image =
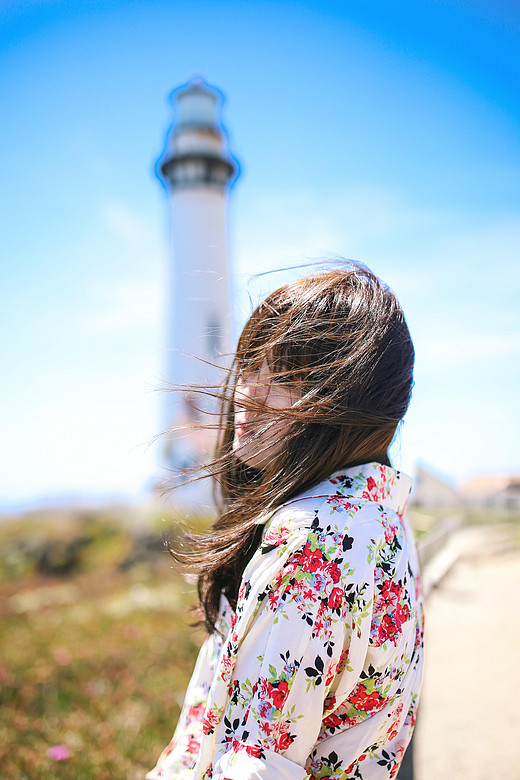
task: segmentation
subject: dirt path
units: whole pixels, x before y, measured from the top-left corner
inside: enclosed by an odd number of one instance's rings
[[[452,570],[427,599],[426,670],[415,745],[415,780],[520,780],[520,551],[507,544],[507,528],[467,528],[459,539],[464,553]]]

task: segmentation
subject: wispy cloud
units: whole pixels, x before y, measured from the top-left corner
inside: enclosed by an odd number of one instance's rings
[[[85,312],[82,321],[83,329],[92,335],[103,334],[137,328],[145,328],[157,326],[162,320],[164,308],[164,302],[160,285],[154,281],[138,279],[128,279],[101,283],[95,286],[91,293],[92,306],[90,310]]]
[[[516,334],[490,335],[477,335],[465,334],[433,339],[429,342],[425,360],[445,365],[449,363],[469,361],[485,358],[494,358],[511,357],[520,353],[520,333]]]
[[[155,237],[153,228],[143,215],[134,210],[127,205],[119,201],[114,200],[104,201],[101,207],[101,217],[104,224],[112,233],[118,239],[129,245],[151,243]]]

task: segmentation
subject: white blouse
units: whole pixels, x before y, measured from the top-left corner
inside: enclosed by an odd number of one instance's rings
[[[190,682],[175,734],[147,779],[188,780],[306,780],[323,778],[369,780],[384,780],[395,777],[414,726],[422,673],[422,604],[415,547],[403,513],[412,482],[408,476],[376,462],[342,471],[258,521],[265,524],[262,542],[244,572],[235,614],[226,599],[222,598],[218,632],[208,637],[203,645]]]

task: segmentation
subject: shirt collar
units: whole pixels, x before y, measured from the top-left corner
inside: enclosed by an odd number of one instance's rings
[[[376,462],[372,462],[346,469],[342,469],[335,472],[327,479],[284,504],[284,506],[311,497],[324,497],[337,495],[342,497],[375,502],[391,509],[402,518],[411,489],[412,481],[408,475],[393,468]]]

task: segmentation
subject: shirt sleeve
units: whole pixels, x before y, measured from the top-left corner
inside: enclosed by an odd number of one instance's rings
[[[324,716],[334,710],[336,696],[346,697],[354,688],[364,663],[369,639],[374,577],[373,556],[367,553],[366,540],[361,533],[357,539],[331,524],[322,529],[316,521],[302,545],[287,560],[265,592],[253,623],[239,647],[231,684],[231,695],[221,722],[214,756],[212,777],[216,780],[270,780],[274,778],[301,780],[308,776],[305,764],[318,739]]]

